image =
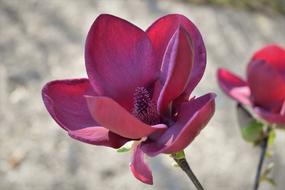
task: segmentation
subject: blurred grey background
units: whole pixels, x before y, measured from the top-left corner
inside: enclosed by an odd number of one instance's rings
[[[118,154],[114,150],[80,143],[73,140],[52,120],[43,105],[40,94],[42,86],[48,81],[57,79],[72,78],[86,76],[83,57],[85,37],[94,19],[101,13],[109,13],[126,19],[145,29],[157,18],[168,13],[180,13],[185,15],[195,23],[203,35],[208,54],[208,61],[205,76],[193,94],[200,95],[212,91],[218,93],[216,113],[210,123],[187,149],[187,157],[192,168],[207,190],[251,190],[259,155],[259,150],[241,139],[235,117],[235,103],[224,96],[217,86],[215,75],[217,67],[226,67],[237,73],[244,75],[246,64],[253,52],[268,43],[278,43],[285,46],[285,29],[284,0],[263,1],[203,0],[205,1],[152,0],[0,0],[0,186],[0,190],[121,190],[126,189],[149,190],[186,190],[195,189],[192,184],[180,170],[171,166],[172,161],[166,154],[148,160],[153,171],[155,186],[149,186],[142,184],[133,177],[128,168],[130,157],[129,153]],[[278,185],[275,190],[285,190],[285,132],[278,130],[277,141],[272,148],[274,155],[272,159],[276,164],[272,176],[276,181]],[[259,190],[270,190],[274,188],[264,182]],[[256,2],[251,5],[230,2]],[[277,2],[276,6],[267,2]]]

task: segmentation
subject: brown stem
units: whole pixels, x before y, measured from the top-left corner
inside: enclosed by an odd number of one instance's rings
[[[204,189],[199,181],[191,169],[186,159],[187,158],[176,158],[174,155],[173,158],[175,161],[179,166],[187,175],[191,180],[197,189],[198,190],[204,190]]]
[[[265,157],[268,145],[268,136],[264,138],[261,143],[261,151],[260,158],[256,174],[254,186],[254,190],[258,190],[260,182],[260,178],[263,164]]]

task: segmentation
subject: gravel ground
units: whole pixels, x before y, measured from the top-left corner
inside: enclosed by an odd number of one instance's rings
[[[217,67],[224,67],[229,68],[237,73],[244,73],[246,64],[255,50],[266,44],[276,42],[285,45],[285,17],[274,15],[268,15],[202,6],[196,6],[168,0],[161,1],[147,0],[87,0],[83,1],[69,0],[0,0],[0,164],[0,190],[7,190],[80,190],[118,190],[127,189],[150,190],[188,190],[194,188],[181,171],[171,166],[172,161],[168,156],[162,155],[148,160],[153,170],[155,186],[147,186],[134,179],[128,168],[130,154],[118,154],[114,150],[80,143],[69,138],[56,124],[48,114],[43,105],[40,94],[41,88],[48,80],[79,77],[85,76],[83,50],[85,37],[93,20],[101,13],[110,13],[124,18],[145,29],[149,25],[157,18],[168,13],[181,13],[194,21],[202,33],[208,50],[208,63],[205,76],[194,94],[199,95],[211,91],[218,93],[216,114],[209,124],[185,152],[193,169],[207,190],[244,190],[251,189],[257,163],[259,151],[241,140],[235,118],[234,103],[225,97],[217,87],[215,75]],[[275,153],[273,159],[277,164],[272,174],[278,184],[275,190],[284,190],[285,162],[285,131],[278,131],[277,142],[272,148]],[[264,183],[259,190],[267,190],[274,189]]]

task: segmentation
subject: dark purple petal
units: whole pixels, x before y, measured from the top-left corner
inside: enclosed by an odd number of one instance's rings
[[[277,45],[274,44],[266,46],[255,53],[252,59],[252,61],[257,60],[263,60],[268,64],[284,75],[285,73],[285,49]]]
[[[95,95],[89,82],[88,79],[74,79],[70,80],[58,80],[50,82],[45,85],[42,90],[42,97],[45,105],[48,111],[56,122],[63,128],[66,130],[74,130],[81,129],[87,127],[96,126],[97,124],[90,114],[87,105],[84,95],[90,94],[91,95]]]
[[[165,153],[169,154],[177,152],[182,150],[188,146],[206,125],[214,113],[215,108],[215,104],[214,100],[216,95],[211,93],[200,97],[196,99],[192,99],[188,102],[183,103],[181,106],[176,123],[169,128],[162,134],[160,138],[155,141],[153,140],[149,140],[142,143],[142,149],[147,155],[151,156],[155,156],[160,153]]]
[[[258,60],[251,62],[248,68],[247,79],[248,77],[248,83],[251,91],[251,95],[255,105],[261,107],[266,110],[271,112],[278,113],[280,110],[284,100],[285,100],[285,80],[283,76],[275,69],[269,64],[262,60]]]
[[[108,15],[100,15],[93,24],[87,36],[85,50],[85,57],[87,73],[91,83],[98,95],[111,97],[113,99],[128,110],[130,111],[133,107],[133,94],[136,87],[146,87],[153,83],[157,78],[159,74],[159,63],[155,62],[152,45],[146,33],[134,25],[124,20],[114,16]]]
[[[146,163],[145,164],[144,158],[144,154],[139,144],[134,150],[131,163],[130,166],[130,168],[133,174],[136,178],[144,183],[152,185],[153,184],[153,180],[152,173],[150,169]]]
[[[218,81],[219,84],[222,90],[229,96],[235,100],[245,105],[250,105],[252,104],[250,98],[250,90],[247,83],[239,77],[228,71],[224,69],[219,69],[217,73]]]
[[[72,137],[81,141],[97,145],[102,145],[117,148],[121,146],[125,143],[127,139],[108,131],[108,130],[98,126],[96,122],[90,114],[84,95],[96,95],[93,91],[88,79],[74,79],[70,80],[59,80],[50,82],[45,85],[42,91],[42,95],[44,103],[48,111],[56,122],[64,129],[67,130]],[[88,140],[86,135],[86,133],[90,130]],[[93,136],[91,140],[91,134],[91,132]]]
[[[168,107],[173,100],[183,93],[189,81],[192,65],[193,56],[191,40],[188,34],[183,27],[179,27],[170,40],[164,55],[162,69],[162,75],[161,80],[163,81],[164,85],[161,91],[158,101],[158,109],[161,114],[163,114],[168,110]]]
[[[107,146],[115,148],[119,148],[120,147],[130,140],[130,139],[125,138],[118,135],[109,131],[109,130],[103,127],[95,126],[97,127],[89,127],[81,129],[69,131],[69,135],[73,138],[80,141],[90,144],[97,145]]]
[[[259,107],[255,107],[254,110],[254,111],[256,114],[267,122],[271,124],[278,124],[280,126],[285,127],[285,114],[283,113],[273,113],[268,111],[264,109]]]
[[[162,64],[163,56],[169,41],[177,29],[182,26],[189,34],[190,38],[192,42],[194,59],[193,64],[193,68],[191,73],[191,77],[187,86],[186,91],[187,96],[188,96],[201,79],[205,69],[206,63],[206,51],[202,37],[198,29],[189,19],[182,15],[176,14],[171,14],[160,18],[155,22],[147,29],[147,33],[151,40],[155,50],[157,57],[157,61]]]
[[[113,100],[107,97],[96,97],[88,96],[86,97],[88,104],[89,110],[95,120],[102,126],[117,134],[127,138],[137,139],[148,136],[154,132],[159,131],[164,131],[167,127],[166,125],[162,124],[151,126],[144,123],[139,120],[131,114],[125,109]]]

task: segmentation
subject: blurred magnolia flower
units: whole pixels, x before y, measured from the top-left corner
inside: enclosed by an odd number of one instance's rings
[[[277,124],[280,126],[285,126],[285,50],[277,45],[268,45],[255,53],[248,65],[247,70],[247,79],[244,80],[228,71],[224,69],[218,69],[218,79],[221,89],[229,96],[243,105],[252,107],[252,111],[260,118],[271,124]]]
[[[85,61],[88,78],[52,81],[46,84],[42,91],[43,100],[48,111],[56,122],[73,138],[86,143],[116,148],[120,147],[129,141],[136,141],[133,145],[133,154],[130,168],[136,178],[147,184],[153,184],[151,171],[144,161],[144,154],[154,156],[160,153],[172,154],[182,150],[189,145],[211,118],[214,112],[214,94],[210,93],[197,98],[193,97],[189,100],[190,95],[204,73],[206,62],[206,51],[200,33],[193,23],[182,15],[173,14],[162,17],[149,27],[145,32],[131,23],[117,17],[109,15],[100,15],[92,25],[86,40],[85,55]]]

